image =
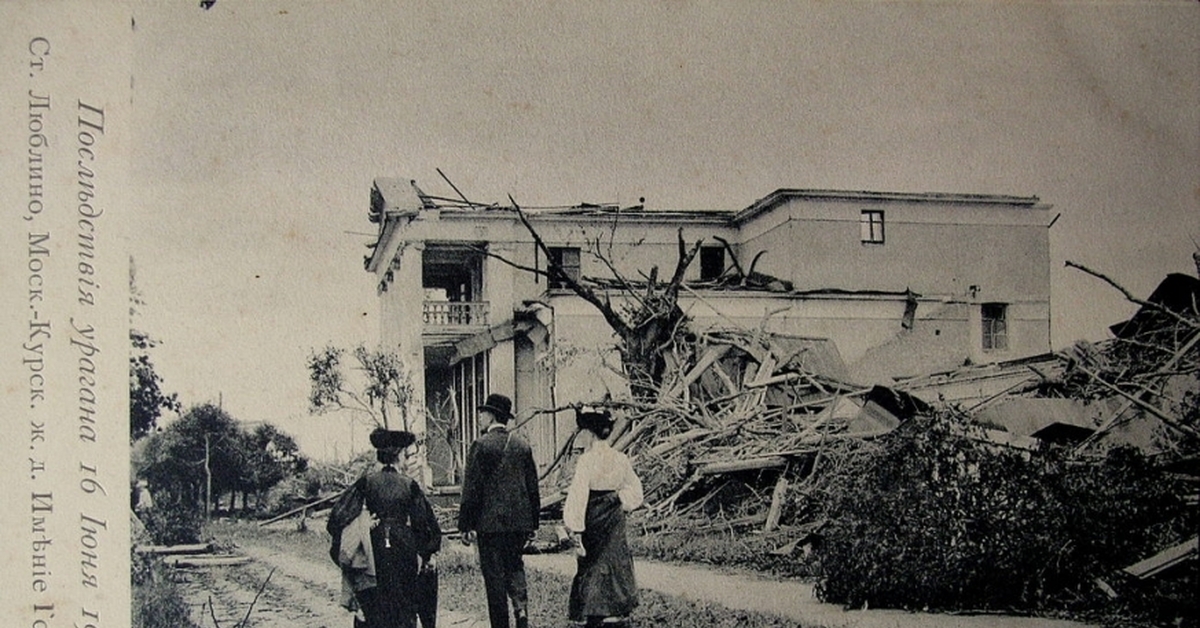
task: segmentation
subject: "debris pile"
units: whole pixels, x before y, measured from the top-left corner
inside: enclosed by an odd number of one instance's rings
[[[637,516],[642,530],[660,533],[714,529],[759,529],[785,538],[808,532],[820,524],[816,513],[803,512],[804,492],[817,489],[814,471],[835,463],[848,442],[872,438],[892,430],[906,417],[929,407],[911,395],[881,387],[865,388],[849,383],[845,366],[830,340],[737,330],[720,330],[692,336],[665,357],[667,377],[653,401],[637,403],[610,402],[619,417],[612,438],[613,447],[630,455],[643,481],[647,508]],[[546,505],[551,508],[560,503],[567,478],[558,478]]]
[[[1200,280],[1184,275],[1170,275],[1146,301],[1127,296],[1142,307],[1132,319],[1112,327],[1114,338],[1101,343],[1076,345],[1072,350],[989,365],[965,365],[962,369],[899,381],[891,387],[863,387],[850,383],[836,348],[829,340],[742,330],[722,330],[693,335],[665,356],[667,373],[655,399],[635,403],[609,402],[619,418],[611,442],[631,457],[644,483],[647,507],[633,519],[642,532],[658,534],[711,530],[767,535],[783,553],[789,553],[824,524],[817,493],[831,489],[828,480],[854,447],[896,429],[906,419],[938,409],[973,419],[970,436],[996,446],[1034,449],[1048,443],[1063,447],[1083,461],[1114,445],[1130,445],[1155,456],[1163,466],[1185,476],[1200,477],[1200,313]],[[548,509],[561,503],[567,480],[550,473]],[[1200,501],[1196,493],[1180,496],[1193,505]],[[1195,539],[1174,539],[1191,549]]]

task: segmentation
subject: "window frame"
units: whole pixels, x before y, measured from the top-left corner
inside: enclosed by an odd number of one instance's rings
[[[572,279],[576,282],[580,281],[582,264],[580,247],[562,246],[551,246],[547,248],[549,256],[547,263],[547,269],[552,265],[558,265]],[[547,277],[547,288],[553,290],[570,289],[566,283],[555,278]],[[573,253],[574,257],[574,264],[567,263],[564,256]]]
[[[881,245],[885,243],[885,211],[878,209],[862,209],[860,215],[860,240],[862,244],[875,245]]]
[[[986,352],[999,352],[1008,350],[1010,345],[1009,341],[1008,324],[1009,304],[1000,302],[980,303],[981,337],[981,348]]]

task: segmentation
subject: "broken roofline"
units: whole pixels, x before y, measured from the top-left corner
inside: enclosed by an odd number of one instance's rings
[[[575,217],[620,215],[631,218],[642,217],[653,220],[688,220],[725,221],[735,226],[792,199],[833,200],[860,202],[899,202],[1012,207],[1035,209],[1048,209],[1037,196],[1024,196],[926,192],[920,193],[780,188],[743,209],[672,210],[668,209],[645,210],[642,205],[623,208],[616,204],[580,203],[576,205],[547,207],[522,207],[530,217]],[[372,198],[372,222],[381,214],[410,215],[421,209],[437,209],[450,213],[466,213],[477,216],[482,212],[497,211],[508,213],[516,209],[508,205],[486,204],[429,195],[418,191],[413,180],[406,186],[402,181],[389,178],[376,178]],[[405,202],[396,203],[397,191]]]
[[[1049,205],[1041,204],[1038,196],[1025,197],[1005,195],[948,193],[923,192],[919,193],[860,191],[817,189],[803,189],[781,188],[762,198],[734,215],[733,222],[743,223],[786,202],[796,199],[819,200],[834,200],[860,202],[896,202],[929,203],[964,205],[1001,206],[1035,209],[1048,209]]]
[[[799,199],[873,203],[894,202],[937,205],[972,205],[982,207],[1046,210],[1051,207],[1035,196],[1022,196],[946,193],[916,193],[780,188],[742,210],[646,210],[640,205],[622,208],[615,204],[581,203],[577,205],[548,207],[521,206],[532,222],[543,222],[620,219],[629,223],[648,223],[690,225],[711,225],[737,228],[756,217],[789,201]],[[369,220],[380,225],[379,235],[374,243],[367,246],[373,250],[363,262],[367,270],[374,273],[380,262],[379,247],[391,239],[398,220],[413,219],[423,210],[436,211],[446,219],[476,219],[515,220],[516,208],[508,205],[488,204],[429,195],[421,191],[414,180],[381,177],[374,180],[371,192]]]

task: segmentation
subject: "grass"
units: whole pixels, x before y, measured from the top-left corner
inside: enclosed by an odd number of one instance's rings
[[[643,589],[640,593],[640,605],[633,615],[633,625],[643,627],[689,627],[696,626],[766,628],[796,627],[796,621],[772,615],[729,609],[719,605],[698,602]],[[328,536],[322,531],[323,521],[310,522],[309,531],[298,532],[293,525],[279,524],[265,529],[254,523],[215,522],[206,532],[219,543],[237,542],[263,545],[316,560],[328,561]],[[482,619],[487,617],[486,601],[481,573],[472,553],[444,551],[439,554],[439,606]],[[531,626],[567,626],[566,611],[570,578],[559,574],[527,569]]]
[[[170,568],[162,564],[159,560],[146,555],[135,555],[131,556],[133,561],[133,575],[131,608],[132,612],[132,625],[136,628],[196,628],[190,617],[187,604],[170,575]]]

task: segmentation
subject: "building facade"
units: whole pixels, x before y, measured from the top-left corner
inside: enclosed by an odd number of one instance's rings
[[[559,265],[579,277],[613,279],[612,267],[629,279],[644,276],[654,267],[667,276],[674,269],[680,240],[703,243],[679,302],[695,329],[741,328],[832,340],[856,384],[882,383],[962,365],[1010,361],[1050,350],[1049,207],[1034,197],[780,189],[741,210],[663,211],[591,205],[525,209],[524,213]],[[547,262],[514,208],[427,196],[411,181],[377,178],[371,191],[370,220],[378,226],[378,238],[364,264],[378,282],[382,316],[381,343],[397,350],[411,367],[417,393],[411,413],[425,433],[426,455],[433,485],[457,485],[466,448],[479,428],[474,407],[491,391],[511,395],[541,465],[549,465],[573,429],[570,418],[547,412],[562,405],[624,394],[612,333],[595,307],[530,269],[546,269]]]

